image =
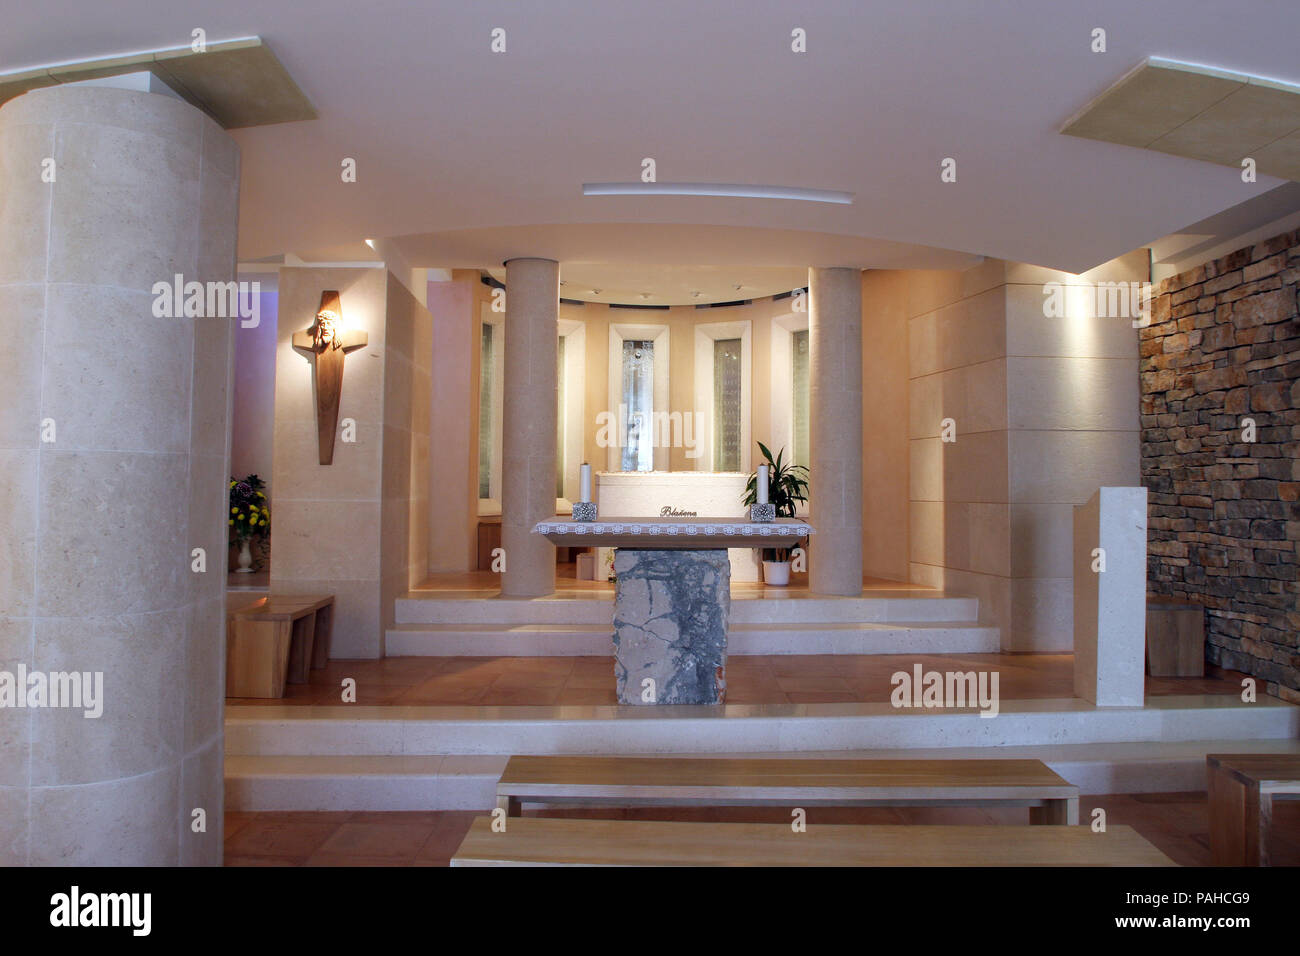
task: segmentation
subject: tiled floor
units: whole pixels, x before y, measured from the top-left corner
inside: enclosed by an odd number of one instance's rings
[[[387,813],[233,812],[226,813],[225,860],[227,866],[446,866],[476,814],[472,812],[392,812]],[[1108,824],[1128,824],[1178,864],[1187,866],[1210,865],[1207,804],[1204,792],[1090,796],[1081,797],[1081,817],[1088,822],[1096,806],[1105,809]],[[845,809],[809,808],[808,824],[972,823],[1026,824],[1028,810],[963,808],[879,808]],[[784,808],[735,808],[727,809],[625,810],[549,810],[549,815],[694,821],[789,823],[789,814]],[[1277,865],[1300,866],[1300,802],[1276,803],[1274,828],[1270,842]]]
[[[357,703],[373,705],[615,705],[613,657],[531,657],[471,658],[443,657],[329,662],[327,668],[312,672],[309,684],[287,686],[285,699],[230,699],[230,703],[259,705],[340,703],[341,680],[352,677],[357,683]],[[917,663],[927,670],[998,671],[1000,700],[1073,697],[1071,654],[1006,654],[934,655],[816,655],[732,656],[727,663],[727,703],[744,704],[887,702],[894,687],[890,677],[899,670],[911,673]],[[1147,694],[1239,693],[1239,675],[1229,674],[1225,677],[1147,679]]]

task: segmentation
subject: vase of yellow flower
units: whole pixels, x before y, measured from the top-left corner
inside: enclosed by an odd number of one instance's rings
[[[229,506],[228,524],[232,539],[239,548],[237,573],[248,573],[253,571],[251,545],[253,539],[268,534],[270,517],[264,490],[265,484],[255,473],[242,479],[231,478],[229,488]]]

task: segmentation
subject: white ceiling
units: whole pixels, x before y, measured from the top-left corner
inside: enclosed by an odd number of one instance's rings
[[[808,269],[795,267],[780,267],[677,265],[656,266],[639,263],[632,265],[601,263],[565,262],[562,270],[560,297],[589,302],[649,305],[687,306],[758,299],[804,288],[808,282]],[[500,267],[487,271],[504,284],[508,270]]]
[[[1282,0],[1193,5],[1177,0],[1002,0],[996,3],[922,2],[629,0],[518,2],[431,0],[328,0],[272,4],[262,0],[53,0],[9,6],[0,38],[0,71],[183,44],[198,25],[214,40],[259,34],[320,111],[316,121],[235,131],[243,152],[240,258],[250,259],[394,236],[413,265],[494,267],[511,255],[551,255],[571,264],[639,261],[653,265],[933,267],[989,255],[1079,272],[1269,191],[1278,179],[1243,185],[1236,171],[1200,161],[1059,135],[1061,123],[1148,54],[1300,83],[1295,47],[1300,5]],[[581,196],[582,182],[636,180],[644,157],[655,157],[659,181],[746,183],[845,190],[856,194],[851,206],[773,200]],[[958,183],[940,183],[939,164],[946,156],[958,159]],[[359,182],[344,185],[338,173],[344,156],[358,160]],[[1089,52],[1092,28],[1108,30],[1108,53]],[[807,30],[808,53],[790,53],[790,29]],[[490,30],[507,29],[507,53],[490,53]]]

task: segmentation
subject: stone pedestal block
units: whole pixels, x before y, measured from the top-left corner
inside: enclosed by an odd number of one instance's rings
[[[730,566],[726,550],[617,550],[614,565],[617,576],[613,636],[618,700],[623,704],[719,704],[724,701],[727,628],[730,602]]]
[[[1144,702],[1147,520],[1147,491],[1143,487],[1101,487],[1086,504],[1074,508],[1074,682],[1076,695],[1100,706],[1142,706]]]

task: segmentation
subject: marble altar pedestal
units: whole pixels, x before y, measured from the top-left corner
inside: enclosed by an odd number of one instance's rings
[[[613,639],[617,696],[620,704],[719,704],[724,702],[727,630],[730,605],[730,564],[727,550],[657,550],[619,549],[615,556],[616,590]]]
[[[721,704],[725,695],[726,636],[730,604],[730,566],[727,548],[790,547],[814,532],[808,524],[790,518],[761,523],[723,518],[631,518],[583,522],[557,520],[538,523],[533,530],[559,546],[592,546],[617,548],[614,563],[617,578],[614,607],[614,649],[617,692],[620,704]]]

